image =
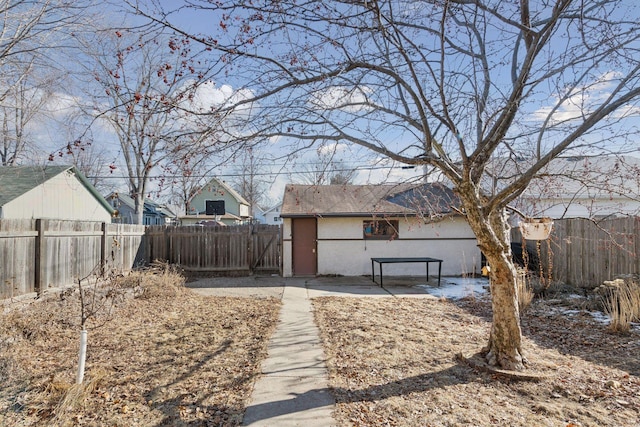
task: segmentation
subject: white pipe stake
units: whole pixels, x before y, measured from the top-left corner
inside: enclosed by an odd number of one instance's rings
[[[85,366],[86,355],[87,341],[87,333],[86,329],[81,331],[80,345],[78,367],[76,384],[81,384],[83,381]]]

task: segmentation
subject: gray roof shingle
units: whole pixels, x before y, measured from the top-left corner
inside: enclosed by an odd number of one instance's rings
[[[452,206],[459,206],[459,200],[452,190],[442,184],[436,183],[423,184],[339,185],[300,185],[290,184],[285,187],[281,215],[283,217],[328,216],[361,216],[384,215],[439,215],[453,213]]]
[[[56,166],[52,165],[47,167],[37,166],[6,166],[0,167],[0,207],[8,203],[57,175],[71,168],[70,166]]]

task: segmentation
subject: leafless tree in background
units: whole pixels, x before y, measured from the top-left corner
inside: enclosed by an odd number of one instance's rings
[[[84,18],[89,12],[90,2],[82,0],[73,3],[61,0],[36,1],[16,0],[0,0],[0,87],[0,120],[1,126],[0,165],[13,165],[25,160],[25,151],[37,151],[37,145],[28,130],[38,120],[43,121],[46,116],[46,108],[59,81],[65,62],[60,60],[61,52],[68,48],[74,31],[82,31],[85,22]]]

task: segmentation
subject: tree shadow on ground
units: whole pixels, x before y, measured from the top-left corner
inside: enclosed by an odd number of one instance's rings
[[[586,361],[613,368],[620,369],[634,376],[640,377],[640,360],[635,356],[640,349],[640,334],[633,332],[626,334],[617,334],[607,331],[607,325],[596,323],[587,312],[568,313],[561,310],[552,312],[542,309],[537,309],[535,305],[521,313],[521,326],[523,335],[541,347],[557,350],[559,353],[578,357]],[[454,302],[458,306],[490,323],[492,319],[490,301],[486,301],[467,299],[462,299]]]
[[[424,392],[434,389],[450,387],[459,384],[464,384],[479,381],[486,381],[486,376],[461,363],[458,363],[446,369],[435,372],[431,372],[409,377],[386,383],[374,385],[361,389],[349,389],[339,387],[332,389],[338,403],[369,402],[376,401],[392,397]]]
[[[168,381],[162,382],[144,394],[144,398],[153,408],[163,413],[163,418],[155,425],[164,426],[184,425],[189,426],[214,425],[236,425],[241,420],[244,409],[241,405],[235,406],[215,404],[206,404],[205,401],[212,396],[207,390],[206,384],[199,385],[197,389],[189,390],[185,388],[177,393],[172,393],[172,397],[165,397],[166,390],[173,388],[179,390],[182,383],[186,383],[189,378],[197,375],[204,370],[211,368],[210,364],[214,359],[223,355],[232,344],[231,340],[222,341],[217,349],[204,357],[198,358],[196,363],[190,366],[188,370]],[[233,382],[237,384],[242,383],[251,384],[254,380],[255,375],[246,375],[241,377],[233,378]],[[150,370],[150,374],[156,375],[157,373]]]
[[[422,374],[385,383],[370,386],[360,389],[350,389],[339,387],[314,389],[300,394],[291,394],[291,399],[262,403],[248,407],[245,413],[244,424],[271,419],[282,415],[311,410],[336,403],[373,402],[396,396],[400,396],[423,392],[438,388],[446,388],[454,385],[484,380],[481,374],[460,363],[440,371]]]

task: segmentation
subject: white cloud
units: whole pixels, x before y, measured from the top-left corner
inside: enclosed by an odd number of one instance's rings
[[[232,86],[225,84],[218,87],[212,80],[196,86],[192,97],[183,103],[183,107],[199,112],[205,112],[212,111],[221,107],[231,106],[235,103],[253,98],[253,92],[247,89],[234,90]],[[236,109],[236,111],[248,110],[252,108],[251,102]],[[190,81],[187,85],[193,85],[194,81]]]
[[[579,87],[570,87],[571,92],[559,94],[549,97],[554,103],[540,108],[533,113],[533,118],[538,121],[545,120],[551,115],[551,123],[554,124],[578,119],[589,114],[611,95],[611,89],[617,85],[621,75],[618,71],[611,71],[601,75],[601,76],[589,84]],[[640,110],[638,107],[626,106],[618,110],[615,115],[617,117],[627,117],[639,114]]]
[[[318,155],[332,155],[344,153],[348,149],[348,145],[344,143],[333,142],[333,143],[324,144],[318,148]]]
[[[72,114],[78,111],[80,104],[79,98],[65,93],[56,92],[49,97],[45,105],[45,108],[51,116],[58,118]]]
[[[310,102],[314,107],[329,110],[334,110],[338,109],[353,113],[371,108],[367,104],[369,96],[373,91],[365,86],[360,86],[349,88],[338,86],[334,86],[323,90],[312,93]]]

